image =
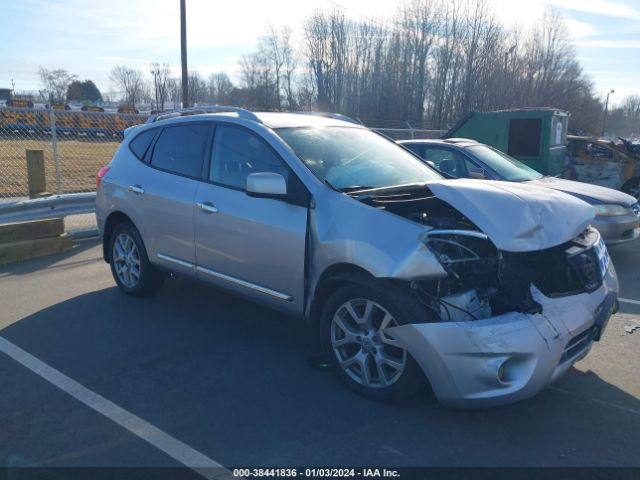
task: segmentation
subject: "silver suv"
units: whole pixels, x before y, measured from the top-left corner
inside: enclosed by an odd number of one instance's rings
[[[129,131],[110,164],[98,173],[97,214],[106,260],[121,291],[131,295],[146,295],[160,288],[168,273],[192,277],[303,318],[318,330],[325,357],[348,386],[365,395],[380,399],[398,399],[412,394],[428,380],[440,402],[456,406],[479,406],[506,403],[532,396],[587,354],[617,306],[617,277],[599,233],[589,226],[595,215],[592,206],[564,193],[527,185],[462,179],[446,180],[404,148],[362,126],[337,117],[288,113],[255,113],[227,106],[163,114]]]

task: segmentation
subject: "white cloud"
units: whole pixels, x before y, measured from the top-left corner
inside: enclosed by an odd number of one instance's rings
[[[565,18],[564,22],[567,26],[569,32],[573,39],[578,39],[596,35],[599,33],[598,29],[589,23],[570,18]]]
[[[602,40],[584,40],[575,42],[576,46],[587,48],[604,48],[627,49],[640,49],[640,40]]]
[[[546,4],[564,9],[607,16],[631,19],[640,19],[640,10],[634,8],[624,3],[618,1],[600,0],[544,0]]]

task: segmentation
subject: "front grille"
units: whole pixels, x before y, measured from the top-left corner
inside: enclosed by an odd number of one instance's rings
[[[561,358],[560,363],[563,363],[576,357],[587,348],[593,341],[598,329],[597,325],[590,328],[572,338],[568,343]]]

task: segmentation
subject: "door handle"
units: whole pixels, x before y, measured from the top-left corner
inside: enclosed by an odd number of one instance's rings
[[[139,185],[132,185],[128,187],[130,191],[137,195],[144,194],[145,192],[145,190]]]
[[[204,212],[205,213],[218,213],[219,211],[217,207],[210,202],[197,202],[196,204],[197,208]]]

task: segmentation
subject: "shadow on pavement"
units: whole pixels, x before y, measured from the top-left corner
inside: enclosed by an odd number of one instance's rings
[[[7,275],[23,275],[52,268],[58,263],[71,258],[91,249],[100,244],[100,241],[97,237],[74,242],[72,249],[55,254],[20,262],[16,262],[0,266],[0,277]],[[65,262],[63,266],[66,268],[90,263],[95,261],[96,257],[80,260],[73,262]]]
[[[347,391],[330,371],[311,367],[309,361],[315,353],[304,326],[296,320],[184,279],[173,279],[155,297],[140,299],[124,296],[115,287],[84,294],[38,312],[2,330],[1,335],[72,378],[226,466],[347,465],[423,466],[616,465],[640,465],[637,449],[640,439],[640,401],[593,373],[572,369],[564,378],[529,401],[491,410],[451,410],[440,406],[428,390],[412,400],[396,405],[376,403]],[[13,430],[11,441],[19,454],[29,458],[39,442],[54,441],[50,436],[29,437],[34,433],[27,427]],[[28,395],[28,386],[17,381],[11,386],[16,400]],[[63,431],[74,426],[62,417],[50,427]],[[55,441],[65,441],[59,431]]]

